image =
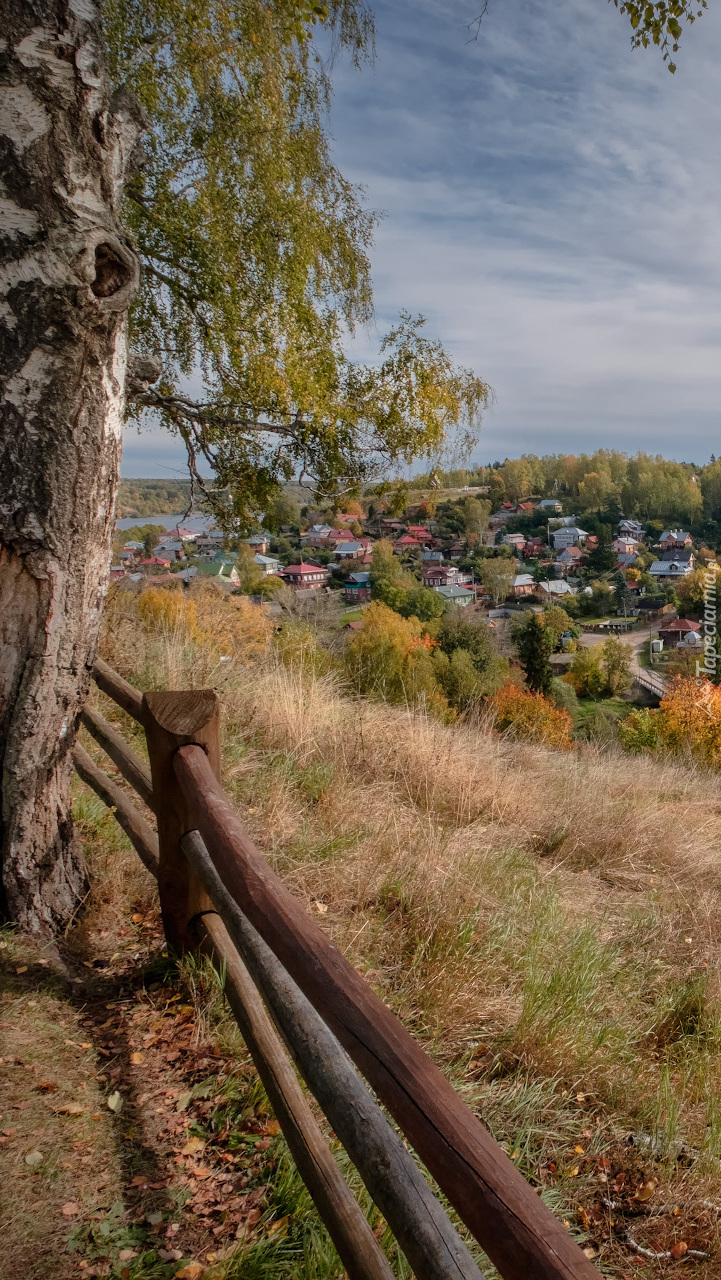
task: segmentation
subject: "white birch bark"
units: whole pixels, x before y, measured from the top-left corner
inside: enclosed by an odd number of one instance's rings
[[[93,660],[110,556],[121,446],[126,366],[126,314],[138,284],[138,262],[121,232],[117,214],[123,181],[140,129],[132,102],[121,94],[111,101],[99,18],[90,0],[10,0],[0,50],[0,731],[2,892],[4,913],[36,932],[56,926],[72,914],[84,886],[84,868],[70,818],[71,750]]]

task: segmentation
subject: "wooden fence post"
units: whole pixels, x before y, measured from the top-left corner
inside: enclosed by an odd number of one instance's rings
[[[143,694],[142,717],[147,739],[159,843],[159,862],[158,885],[163,924],[167,941],[179,954],[197,948],[197,936],[193,934],[191,922],[199,913],[213,908],[197,874],[190,866],[180,846],[180,839],[191,827],[186,800],[173,768],[173,757],[180,746],[194,744],[204,749],[215,778],[220,779],[220,711],[218,695],[213,689],[187,691],[151,692]]]

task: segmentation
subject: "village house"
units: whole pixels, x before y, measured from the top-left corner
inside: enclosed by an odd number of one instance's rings
[[[370,599],[371,593],[370,574],[367,572],[352,573],[345,582],[344,587],[344,592],[346,601],[351,604],[364,602]]]
[[[630,555],[636,553],[641,544],[639,540],[633,536],[628,534],[620,534],[612,543],[612,549],[618,554]]]
[[[336,559],[340,561],[346,559],[357,559],[361,557],[372,548],[372,544],[371,540],[367,538],[351,541],[341,541],[336,546],[334,552]]]
[[[691,648],[702,643],[700,635],[701,627],[700,623],[687,619],[677,619],[659,626],[659,637],[667,648]],[[689,640],[689,636],[695,636],[696,640]]]
[[[692,546],[692,539],[689,532],[678,530],[663,531],[658,543],[663,550],[671,550],[682,549]]]
[[[595,535],[588,535],[584,544],[584,550],[588,553],[598,547],[598,537]]]
[[[219,531],[209,531],[205,533],[197,535],[195,540],[197,548],[199,552],[206,552],[212,549],[222,548],[226,535]],[[249,540],[254,549],[262,551],[262,547]],[[265,549],[267,550],[267,544]]]
[[[124,551],[129,553],[140,552],[144,552],[144,545],[142,542],[134,541],[129,541],[124,544]]]
[[[624,570],[636,564],[638,560],[638,555],[634,553],[629,554],[618,554],[614,567],[617,570],[621,569]]]
[[[535,594],[537,585],[531,574],[526,573],[514,576],[511,583],[511,592],[515,598],[520,598],[530,595]]]
[[[438,586],[459,585],[466,585],[472,583],[472,574],[460,571],[456,566],[431,565],[422,567],[422,579],[424,585],[433,588]]]
[[[539,537],[533,537],[526,540],[521,552],[525,558],[535,558],[539,556],[545,545],[543,538]]]
[[[153,548],[153,556],[160,556],[170,561],[183,559],[185,555],[185,551],[183,543],[178,540],[164,540]]]
[[[195,578],[209,578],[227,590],[231,590],[239,584],[240,578],[236,567],[232,559],[228,557],[220,557],[213,561],[215,562],[189,566],[176,575],[187,587]]]
[[[168,537],[172,540],[180,541],[184,543],[194,541],[197,535],[196,531],[191,530],[183,527],[178,527],[168,531]]]
[[[265,556],[269,550],[270,544],[270,535],[263,533],[256,533],[247,539],[247,543],[255,553]]]
[[[420,550],[420,544],[417,539],[407,534],[395,540],[393,547],[394,553],[401,555],[416,550]]]
[[[561,550],[574,545],[583,545],[588,537],[588,533],[577,526],[573,525],[567,526],[564,525],[552,533],[553,542],[555,550]]]
[[[536,504],[535,510],[548,514],[553,513],[562,513],[562,506],[561,502],[555,499],[548,498],[542,500]]]
[[[443,557],[443,552],[440,550],[430,550],[426,549],[422,553],[421,559],[423,564],[438,564],[442,563]]]
[[[277,574],[281,566],[281,562],[277,558],[271,557],[258,553],[253,558],[255,563],[261,570],[264,576],[272,576]]]
[[[491,515],[489,519],[489,528],[496,528],[500,527],[509,521],[513,517],[514,513],[509,504],[506,509],[502,508],[497,512]]]
[[[560,597],[577,595],[576,591],[564,578],[545,581],[535,584],[536,592],[539,596],[547,598],[552,600]]]
[[[560,576],[567,576],[570,571],[578,567],[583,557],[583,551],[578,546],[570,546],[564,548],[558,555],[555,563],[556,573]]]
[[[154,555],[139,562],[139,566],[145,568],[149,567],[154,568],[161,567],[166,568],[170,568],[170,560],[159,556]]]
[[[461,559],[466,553],[467,549],[467,545],[465,541],[461,541],[459,540],[452,545],[448,551],[448,555],[451,560]]]
[[[445,599],[448,604],[464,608],[474,603],[475,599],[475,592],[469,588],[453,584],[455,585],[443,585],[432,588]]]
[[[524,534],[520,533],[511,533],[509,534],[505,534],[502,539],[502,544],[510,546],[515,550],[519,551],[525,546],[526,538]]]
[[[643,541],[645,536],[645,530],[639,521],[628,519],[622,519],[619,524],[619,533],[629,535],[634,537],[640,541]]]
[[[380,521],[380,528],[382,536],[392,538],[401,534],[405,529],[405,525],[400,519],[394,518],[382,518]]]
[[[303,546],[321,547],[327,544],[329,536],[332,532],[331,526],[326,524],[316,524],[306,531],[300,534],[300,541]]]
[[[653,562],[648,571],[653,578],[660,583],[671,583],[681,579],[692,572],[691,560],[667,560]]]
[[[295,590],[317,590],[328,582],[328,572],[321,566],[301,562],[301,564],[289,565],[278,574]]]
[[[691,570],[695,568],[696,560],[694,552],[688,549],[683,551],[675,550],[664,551],[661,556],[661,561],[666,562],[675,562],[681,564],[688,564]]]
[[[410,525],[409,523],[407,530],[408,535],[414,538],[419,542],[425,544],[433,541],[433,536],[425,526],[421,525]]]

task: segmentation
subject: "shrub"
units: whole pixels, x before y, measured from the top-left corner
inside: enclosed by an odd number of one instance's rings
[[[508,681],[508,662],[496,652],[490,630],[484,622],[468,618],[464,611],[452,607],[445,615],[435,634],[436,639],[443,653],[451,659],[458,650],[468,654],[481,681],[481,692],[487,696],[494,693]]]
[[[345,659],[346,669],[353,685],[358,692],[378,697],[387,702],[417,702],[423,700],[438,714],[448,715],[448,705],[437,685],[434,672],[432,654],[435,643],[422,629],[418,618],[406,619],[378,600],[372,603],[364,613],[362,629],[354,634],[347,647]]]
[[[631,646],[621,641],[618,637],[610,636],[605,641],[602,647],[601,658],[601,667],[605,678],[606,688],[613,697],[630,688],[632,681],[630,666],[633,652]]]
[[[552,681],[551,696],[557,707],[568,713],[572,720],[576,719],[579,713],[578,699],[574,689],[569,683],[558,677],[554,677]]]
[[[572,726],[571,718],[567,711],[558,709],[544,695],[527,692],[509,683],[489,700],[495,716],[495,727],[499,732],[510,731],[518,738],[566,749],[571,747],[570,731]]]
[[[470,653],[463,649],[455,649],[450,658],[440,648],[433,653],[433,668],[435,677],[450,705],[457,711],[466,711],[477,705],[488,691],[486,687],[486,682],[477,671]]]
[[[584,698],[597,699],[605,687],[605,678],[601,669],[599,657],[592,649],[582,647],[576,652],[568,674],[571,682],[578,696]]]
[[[149,631],[163,632],[170,631],[180,631],[188,639],[195,639],[197,620],[195,602],[182,591],[151,587],[144,590],[138,598],[137,611],[142,622]]]
[[[645,708],[632,711],[618,726],[618,732],[619,740],[624,749],[632,753],[637,754],[655,749],[658,743],[657,723],[658,713]]]

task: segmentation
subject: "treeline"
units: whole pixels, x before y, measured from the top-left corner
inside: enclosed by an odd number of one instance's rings
[[[721,462],[713,457],[707,465],[671,461],[661,456],[641,453],[631,456],[616,450],[600,450],[593,453],[543,455],[524,454],[521,458],[498,460],[491,465],[445,472],[438,470],[416,476],[406,488],[414,490],[484,487],[494,509],[504,500],[517,501],[527,498],[554,497],[580,515],[589,512],[616,512],[625,516],[666,521],[681,520],[689,524],[705,520],[721,521]]]
[[[130,518],[169,514],[170,515],[181,514],[187,509],[190,499],[190,481],[180,480],[136,479],[121,479],[118,497],[118,518]]]

